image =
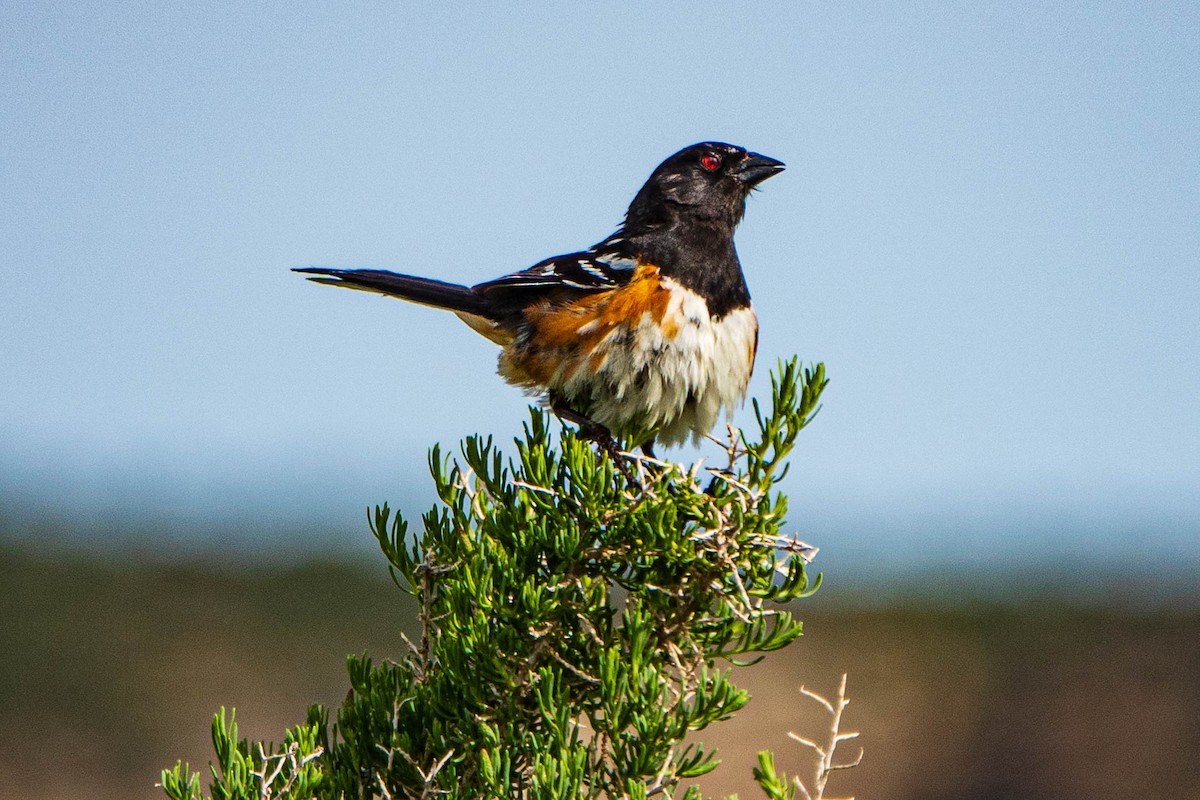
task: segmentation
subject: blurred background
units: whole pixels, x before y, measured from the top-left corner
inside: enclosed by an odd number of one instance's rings
[[[887,798],[1200,796],[1200,312],[1200,8],[1193,3],[621,4],[566,10],[556,5],[206,4],[20,2],[0,10],[0,798],[155,797],[157,770],[179,758],[204,765],[211,712],[236,704],[244,735],[278,739],[313,700],[333,704],[346,693],[345,654],[397,655],[410,615],[374,552],[363,509],[386,500],[414,518],[434,501],[424,465],[428,446],[485,431],[506,442],[519,431],[529,401],[494,375],[496,350],[448,314],[302,282],[290,266],[380,267],[472,284],[593,243],[613,231],[639,185],[662,158],[696,140],[729,140],[788,162],[751,200],[737,242],[763,329],[752,395],[766,395],[768,368],[781,356],[826,362],[832,382],[786,482],[796,533],[818,546],[827,586],[804,608],[806,638],[745,674],[758,702],[703,738],[724,744],[726,763],[704,787],[749,797],[753,750],[772,747],[787,770],[807,769],[807,756],[785,733],[821,730],[798,685],[830,693],[849,672],[848,726],[862,731],[863,766],[833,778],[832,793]],[[679,448],[679,460],[713,457],[708,449]]]

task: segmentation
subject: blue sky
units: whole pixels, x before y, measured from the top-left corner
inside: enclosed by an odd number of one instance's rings
[[[1200,564],[1200,15],[1197,4],[630,4],[566,10],[555,4],[469,4],[441,10],[397,4],[22,3],[0,10],[0,500],[13,514],[41,508],[84,519],[135,513],[175,525],[253,517],[271,529],[304,520],[337,528],[331,547],[358,547],[363,507],[388,498],[414,514],[431,499],[423,473],[426,446],[483,430],[507,440],[524,421],[526,400],[494,375],[495,349],[447,314],[306,283],[287,271],[292,265],[373,266],[474,283],[592,243],[610,233],[648,172],[666,155],[697,140],[728,140],[785,160],[789,168],[753,198],[737,241],[763,328],[753,393],[763,394],[773,360],[793,354],[826,362],[833,383],[789,480],[798,528],[836,564],[870,567],[1034,563]]]

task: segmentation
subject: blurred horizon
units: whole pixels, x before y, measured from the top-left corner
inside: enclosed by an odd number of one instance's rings
[[[995,544],[997,552],[942,555],[921,551],[916,544],[942,531],[903,530],[886,520],[884,534],[900,543],[895,549],[871,553],[853,542],[861,528],[814,528],[802,538],[820,549],[810,569],[826,579],[814,605],[819,609],[1025,607],[1040,601],[1067,607],[1184,613],[1200,610],[1200,589],[1195,580],[1199,564],[1187,558],[1148,558],[1135,530],[1107,552],[1069,553],[1023,552],[1019,549],[1031,530],[996,528],[956,532],[964,540],[963,551],[978,551],[980,537]],[[17,506],[0,503],[0,552],[7,556],[117,566],[129,563],[164,570],[181,568],[210,575],[269,573],[298,569],[349,568],[384,574],[385,562],[367,526],[367,507],[353,518],[327,522],[269,514],[214,518],[170,507],[155,515],[144,509],[95,511],[74,516],[46,506]],[[398,510],[416,526],[429,504],[402,504]],[[1039,532],[1071,541],[1071,531],[1047,526]]]

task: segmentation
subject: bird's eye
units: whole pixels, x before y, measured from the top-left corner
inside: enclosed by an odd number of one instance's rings
[[[719,156],[715,154],[709,153],[701,157],[700,162],[703,168],[708,171],[712,172],[718,169],[721,164],[721,160]]]

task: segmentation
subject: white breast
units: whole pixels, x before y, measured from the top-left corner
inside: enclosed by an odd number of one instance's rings
[[[667,446],[684,442],[690,436],[695,441],[714,427],[724,410],[727,415],[743,402],[752,370],[757,341],[757,321],[752,308],[737,309],[714,321],[703,298],[668,279],[663,279],[673,298],[660,324],[645,314],[635,329],[624,326],[609,333],[601,344],[605,359],[596,372],[581,369],[562,386],[565,396],[578,398],[588,409],[590,418],[618,434],[637,436],[654,431],[658,442]]]

